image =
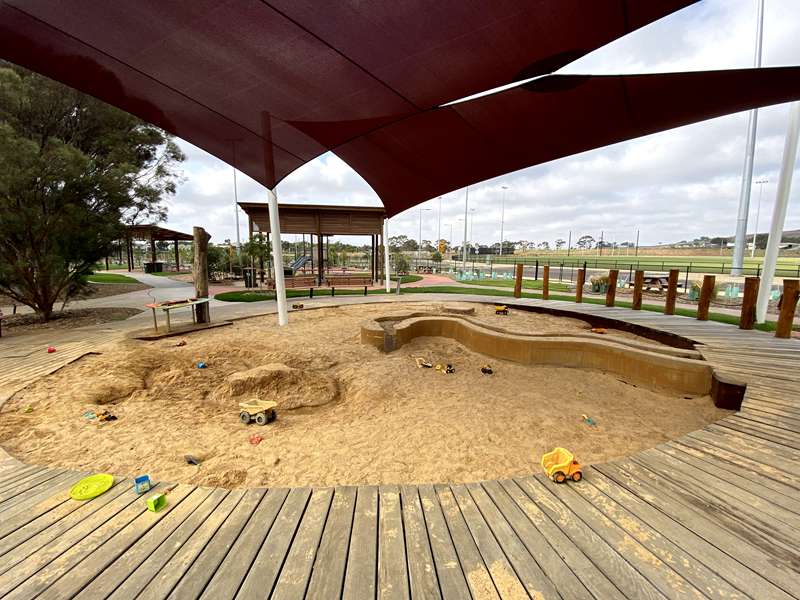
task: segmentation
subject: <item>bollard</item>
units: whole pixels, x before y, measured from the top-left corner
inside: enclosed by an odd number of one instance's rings
[[[747,277],[745,281],[739,328],[745,330],[753,329],[756,315],[755,311],[759,284],[759,277]]]
[[[542,294],[542,299],[549,299],[549,280],[550,268],[549,264],[543,266]]]
[[[669,271],[667,294],[665,305],[664,314],[669,315],[674,315],[677,296],[677,287],[679,272],[676,268]]]
[[[784,279],[784,287],[779,306],[780,311],[775,333],[775,337],[782,338],[790,338],[791,336],[794,317],[798,300],[800,297],[800,280],[794,279]]]
[[[640,270],[635,270],[634,283],[632,310],[641,310],[642,300],[643,283],[644,277],[644,271]]]
[[[705,275],[703,281],[698,305],[696,318],[699,320],[708,320],[710,303],[713,295],[715,283],[715,275]]]
[[[582,301],[583,288],[585,283],[585,276],[586,272],[585,268],[577,270],[576,293],[576,303],[581,303]]]
[[[606,294],[606,307],[613,307],[615,302],[615,298],[617,285],[617,281],[619,272],[617,269],[610,269],[608,277],[609,279]]]
[[[522,280],[524,265],[520,263],[515,265],[515,277],[514,298],[521,298],[522,290]]]

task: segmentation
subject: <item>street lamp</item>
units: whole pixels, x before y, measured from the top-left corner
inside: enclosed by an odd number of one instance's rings
[[[436,244],[436,248],[438,252],[438,250],[441,239],[441,228],[442,222],[441,224],[442,208],[442,196],[439,196],[438,219],[438,228]]]
[[[417,254],[417,265],[419,265],[420,260],[421,256],[420,254],[421,250],[422,232],[422,213],[425,211],[430,211],[433,209],[427,208],[419,208],[419,238]]]
[[[501,209],[501,220],[500,243],[500,248],[499,255],[502,256],[503,252],[504,223],[504,208],[507,186],[502,186],[503,194],[502,192]]]
[[[473,235],[474,217],[477,210],[476,208],[471,208],[469,211],[471,214],[469,233],[469,242],[471,246],[474,240]]]
[[[757,211],[755,223],[755,228],[753,236],[753,245],[751,253],[751,258],[753,258],[755,254],[758,231],[758,225],[760,213],[760,206],[763,193],[763,186],[769,181],[765,178],[758,180],[755,183],[759,185],[759,195],[757,207]]]

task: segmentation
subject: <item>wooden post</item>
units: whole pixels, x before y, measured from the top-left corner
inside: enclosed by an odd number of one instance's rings
[[[634,284],[632,308],[634,310],[641,310],[642,302],[642,295],[644,275],[644,270],[636,270],[634,277]]]
[[[515,265],[515,277],[514,298],[521,298],[522,290],[522,281],[524,265],[520,263]]]
[[[209,282],[207,252],[208,248],[208,243],[211,236],[201,227],[193,227],[194,249],[193,274],[197,298],[207,298],[209,291]],[[198,323],[206,323],[210,322],[210,317],[208,303],[195,305]]]
[[[324,284],[323,259],[323,247],[322,234],[318,229],[317,236],[317,263],[318,281],[318,285],[321,286]]]
[[[617,281],[619,272],[617,269],[610,269],[609,272],[609,278],[607,290],[606,295],[606,307],[613,307],[615,302],[615,298],[617,285]]]
[[[715,283],[715,275],[705,275],[704,277],[697,309],[697,320],[708,320],[710,303],[712,299]]]
[[[544,265],[543,269],[542,292],[542,296],[544,300],[549,299],[549,278],[550,268],[549,263],[548,265]]]
[[[585,279],[586,269],[580,269],[577,271],[576,290],[576,303],[581,303],[582,301],[583,288],[585,283]]]
[[[665,305],[664,314],[669,315],[674,315],[677,296],[677,286],[679,274],[679,269],[673,269],[669,271],[666,301]]]
[[[790,338],[798,299],[800,296],[800,280],[794,279],[784,279],[784,288],[780,303],[780,310],[775,335],[775,337],[782,338]]]
[[[744,292],[741,311],[739,328],[746,330],[752,329],[754,326],[756,313],[755,310],[759,284],[759,277],[747,277],[745,280]]]
[[[175,239],[174,242],[174,251],[176,267],[176,271],[180,271],[180,263],[179,244],[177,239]]]

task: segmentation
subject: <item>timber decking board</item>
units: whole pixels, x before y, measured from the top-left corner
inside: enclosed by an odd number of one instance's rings
[[[66,490],[87,473],[23,464],[0,450],[0,596],[12,598],[234,598],[387,598],[409,599],[558,598],[758,598],[784,600],[800,595],[800,343],[716,323],[586,304],[520,298],[507,304],[556,309],[620,320],[692,339],[702,356],[719,372],[748,383],[741,411],[711,425],[625,459],[585,468],[583,482],[557,485],[541,476],[463,484],[363,486],[230,491],[182,485],[169,491],[167,508],[155,514],[147,511],[128,480],[120,480],[104,495],[84,503],[70,500]],[[105,330],[87,335],[75,331],[54,356],[18,343],[0,354],[0,389],[25,385],[116,338],[118,332]],[[459,300],[494,303],[494,297],[463,296]]]

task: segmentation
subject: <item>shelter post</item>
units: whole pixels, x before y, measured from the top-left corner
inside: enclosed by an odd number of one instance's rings
[[[276,191],[267,189],[270,227],[270,232],[272,235],[272,250],[274,270],[274,276],[278,309],[278,320],[279,326],[284,326],[288,324],[288,317],[282,251],[280,229],[279,212]]]
[[[149,239],[150,245],[151,259],[151,263],[154,265],[157,261],[157,257],[155,241],[153,232],[151,230]]]
[[[390,263],[389,259],[388,232],[388,218],[386,218],[383,223],[384,253],[384,265],[385,287],[386,294],[390,292]]]
[[[800,102],[796,102],[791,105],[789,124],[786,136],[776,199],[773,211],[771,226],[764,257],[762,276],[762,283],[759,287],[756,311],[756,318],[758,323],[765,323],[769,299],[779,251],[789,198],[794,167],[797,158],[798,146],[798,137],[800,137]]]
[[[201,298],[208,298],[209,289],[208,266],[207,253],[209,240],[211,236],[201,227],[193,227],[194,255],[193,273],[195,286],[196,297]],[[208,303],[195,305],[196,317],[198,323],[206,323],[210,322],[210,316]]]
[[[176,267],[176,271],[180,271],[180,260],[179,247],[179,243],[177,239],[175,239],[174,241],[173,239],[174,247],[174,251]]]

